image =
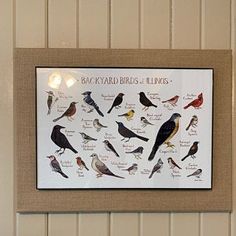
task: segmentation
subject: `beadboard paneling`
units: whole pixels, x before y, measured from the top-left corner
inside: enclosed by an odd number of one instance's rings
[[[230,0],[202,0],[202,35],[201,44],[203,49],[229,49],[231,40],[230,23],[231,12],[230,5]],[[201,232],[201,236],[213,235],[215,236],[226,235],[230,235],[230,213],[201,213]]]
[[[51,0],[0,0],[0,40],[2,44],[0,48],[0,72],[2,92],[0,105],[5,112],[0,121],[4,126],[0,135],[3,144],[1,149],[0,162],[0,235],[13,236],[14,219],[13,214],[13,155],[12,151],[13,141],[12,135],[13,131],[12,110],[13,106],[12,95],[12,41],[15,41],[15,47],[74,47],[78,46],[82,48],[105,48],[110,46],[114,48],[171,48],[193,48],[222,49],[235,48],[236,41],[235,28],[235,17],[236,7],[235,0],[194,0],[190,1],[180,0]],[[182,236],[186,235],[215,236],[222,235],[233,236],[235,232],[235,213],[225,213],[107,213],[95,214],[91,213],[65,214],[17,214],[16,231],[16,236],[26,236],[30,235],[43,236],[65,235],[80,236],[98,235],[111,236],[125,235],[134,236],[145,235]],[[236,191],[234,187],[234,200]],[[12,23],[14,18],[14,28]],[[234,183],[236,178],[234,173]]]
[[[1,149],[0,158],[0,235],[13,235],[14,231],[14,221],[15,215],[13,211],[13,174],[14,176],[13,163],[14,158],[13,151],[13,78],[12,65],[13,43],[13,2],[9,0],[1,0],[0,3],[0,71],[0,87],[1,91],[0,98],[0,107],[1,111],[0,122],[0,151]]]
[[[79,21],[78,19],[79,26],[79,40],[78,44],[80,48],[107,48],[109,42],[108,37],[109,39],[109,4],[108,0],[99,0],[101,1],[93,0],[79,0]]]
[[[139,1],[135,0],[111,0],[111,23],[110,21],[111,27],[111,47],[114,48],[138,48],[139,46],[139,28],[140,24],[139,19]]]
[[[30,47],[34,48],[46,46],[47,38],[46,32],[47,30],[46,24],[47,20],[47,5],[45,0],[16,0],[15,7],[15,46],[18,47],[28,48]],[[47,236],[47,214],[17,214],[17,219],[16,230],[17,236],[28,236],[32,235],[39,236]]]
[[[46,19],[47,11],[47,5],[45,0],[15,0],[15,37],[16,47],[36,47],[41,48],[45,47],[46,39],[46,29],[47,17]]]
[[[51,48],[75,48],[76,46],[76,28],[77,20],[76,11],[77,7],[76,0],[48,0],[48,46]]]
[[[141,11],[140,19],[141,29],[140,27],[141,39],[141,48],[159,48],[157,49],[166,48],[164,49],[169,48],[170,30],[170,0],[141,0],[141,8],[140,13]]]

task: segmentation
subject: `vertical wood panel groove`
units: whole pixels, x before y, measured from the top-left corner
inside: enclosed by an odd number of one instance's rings
[[[232,0],[229,0],[229,10],[230,8],[229,13],[229,48],[231,48],[231,44],[232,34],[232,26],[231,28],[232,24]]]
[[[45,0],[45,48],[48,48],[49,42],[49,36],[48,27],[48,23],[49,19],[47,18],[49,18],[48,13],[49,15],[48,8],[49,0]]]
[[[79,46],[79,0],[76,0],[76,48],[79,48],[80,44]]]
[[[198,226],[199,226],[198,229],[198,236],[201,236],[201,214],[199,211],[198,216],[198,223],[199,221]]]
[[[113,0],[109,0],[108,3],[108,48],[111,48],[111,1]]]
[[[142,21],[141,16],[141,0],[138,0],[138,47],[140,50],[141,46],[141,19]]]
[[[236,122],[235,114],[236,110],[235,105],[235,86],[236,72],[235,67],[236,69],[236,58],[235,60],[236,54],[236,5],[236,1],[232,0],[231,3],[231,49],[233,49],[233,71],[232,76],[233,74],[232,89],[232,100],[233,110],[232,115],[233,117],[232,122],[233,131],[232,129],[232,134],[233,144],[235,143],[235,135],[236,131],[235,126]],[[234,171],[233,171],[232,186],[232,191],[233,197],[232,195],[233,203],[233,211],[231,214],[231,220],[230,218],[231,224],[230,228],[231,232],[231,236],[236,235],[236,212],[235,214],[236,209],[235,204],[236,194],[236,190],[235,186],[236,182],[236,172]],[[233,145],[233,150],[232,149],[233,159],[232,163],[233,167],[233,170],[235,170],[236,168],[235,145]]]
[[[170,20],[169,23],[170,21],[170,25],[169,34],[170,34],[169,39],[169,49],[172,49],[173,47],[173,0],[169,0],[170,2],[170,14],[169,12],[170,16]]]
[[[13,0],[12,12],[13,16],[12,15],[13,23],[13,48],[17,47],[16,46],[16,0]]]
[[[45,216],[45,235],[48,236],[48,226],[49,228],[48,223],[48,215],[50,214],[46,213]]]
[[[202,49],[202,22],[203,24],[202,19],[202,0],[199,0],[200,7],[198,8],[200,8],[199,15],[199,49]]]

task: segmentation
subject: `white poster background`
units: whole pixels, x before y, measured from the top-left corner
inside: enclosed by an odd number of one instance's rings
[[[212,174],[212,103],[213,69],[140,69],[130,68],[126,69],[114,68],[37,68],[37,162],[37,189],[44,189],[121,188],[162,188],[207,189],[211,188]],[[147,161],[161,125],[169,119],[173,113],[181,114],[179,131],[171,140],[175,148],[167,148],[165,144],[161,145],[152,161]],[[61,130],[66,136],[71,144],[79,153],[75,154],[68,149],[61,156],[54,152],[60,148],[50,138],[53,127],[58,124],[67,128]],[[72,87],[68,88],[63,79],[59,90],[53,89],[48,86],[48,78],[55,71],[65,75],[70,73],[77,81]],[[124,179],[104,175],[98,178],[91,166],[93,152],[97,154],[99,158],[114,174],[124,177]],[[128,128],[142,136],[149,138],[148,143],[136,138],[131,138],[129,142],[121,141],[122,137],[118,132],[118,127],[115,121],[121,122]],[[94,110],[87,114],[82,93],[86,91],[92,91],[91,96],[105,116],[101,116]],[[78,102],[76,106],[77,110],[73,122],[64,117],[56,122],[52,121],[61,115],[73,101]],[[48,155],[54,155],[60,164],[62,171],[70,178],[64,178],[58,173],[52,171]],[[142,90],[157,108],[151,106],[147,111],[143,110],[143,106],[139,101],[139,94]],[[47,95],[46,91],[52,91],[58,99],[51,109],[51,114],[47,116]],[[189,157],[184,161],[180,161],[188,152],[194,141],[199,141],[198,150],[194,159]],[[201,92],[203,96],[203,103],[199,109],[191,107],[183,109],[185,105],[197,98]],[[114,108],[110,114],[107,113],[117,95],[122,92],[124,94],[123,101],[119,109]],[[104,139],[109,139],[121,157],[116,157],[113,153],[106,150],[103,143]],[[160,173],[154,173],[152,179],[148,178],[159,157],[164,162]],[[125,153],[138,147],[142,146],[144,150],[140,159],[136,159],[134,155]],[[197,127],[192,127],[189,132],[185,130],[193,115],[197,115],[198,119]],[[80,132],[84,132],[97,140],[84,145]],[[108,127],[97,132],[92,123],[95,118]],[[79,155],[90,170],[80,170],[75,161]],[[134,118],[130,122],[124,117],[117,116],[125,113],[131,109],[135,111]],[[182,169],[171,170],[167,160],[170,156]],[[138,164],[138,171],[133,175],[129,175],[128,171],[123,170],[129,167],[134,163]],[[176,95],[180,97],[175,106],[162,102]],[[140,119],[143,115],[154,125],[148,125],[143,129]],[[198,169],[202,169],[202,175],[198,178],[193,176],[186,177]]]

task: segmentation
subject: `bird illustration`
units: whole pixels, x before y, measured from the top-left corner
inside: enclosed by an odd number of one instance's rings
[[[100,128],[106,128],[108,127],[100,123],[99,119],[94,119],[93,124],[93,125],[97,132],[98,132],[102,129]]]
[[[77,102],[71,102],[69,108],[59,117],[53,120],[53,122],[57,122],[59,120],[64,117],[67,117],[69,121],[73,120],[72,116],[76,113],[76,108],[75,104],[77,104]]]
[[[179,120],[181,116],[179,113],[175,113],[170,117],[171,118],[164,123],[163,123],[158,132],[156,138],[155,142],[152,148],[152,150],[148,158],[149,161],[153,160],[157,151],[162,144],[166,144],[168,148],[169,147],[172,147],[172,149],[174,145],[170,143],[171,138],[172,139],[179,129]]]
[[[129,110],[128,112],[117,116],[120,117],[125,117],[127,120],[128,121],[132,120],[133,117],[135,112],[134,110]]]
[[[58,155],[62,155],[65,151],[65,149],[70,149],[72,152],[77,153],[78,153],[71,145],[66,137],[60,130],[66,128],[64,127],[59,125],[55,125],[57,126],[54,126],[51,134],[51,139],[56,145],[60,147],[60,149],[55,152],[60,154]],[[61,149],[63,149],[62,152],[61,151],[60,153]]]
[[[65,178],[69,178],[68,177],[65,173],[62,172],[59,162],[56,160],[55,156],[51,155],[46,157],[49,158],[50,162],[50,165],[52,169],[52,171],[59,173]]]
[[[144,148],[141,146],[137,147],[139,148],[133,149],[135,150],[128,152],[124,152],[128,154],[133,154],[136,159],[141,159],[141,155],[143,152]]]
[[[48,116],[51,112],[52,105],[53,101],[53,97],[55,96],[53,92],[54,91],[46,91],[47,94],[48,92],[47,104],[48,110],[47,114]]]
[[[150,175],[149,178],[153,178],[152,177],[155,172],[157,173],[161,173],[160,172],[162,168],[164,163],[163,162],[161,159],[162,158],[159,158],[157,164],[155,165],[154,166]]]
[[[131,167],[130,165],[130,167],[126,169],[123,169],[121,170],[128,171],[130,175],[135,175],[136,171],[137,173],[138,168],[138,164],[134,163],[134,165],[133,163]]]
[[[183,161],[188,157],[191,156],[193,158],[195,158],[194,154],[195,155],[197,153],[198,149],[198,143],[200,142],[196,141],[195,141],[190,148],[187,155],[180,160]]]
[[[140,120],[142,124],[142,126],[143,128],[147,126],[148,125],[154,125],[148,121],[145,117],[141,117]]]
[[[142,110],[146,110],[151,106],[155,107],[156,109],[157,105],[153,104],[146,96],[144,92],[140,92],[139,95],[140,95],[139,98],[140,103],[144,106]]]
[[[200,178],[200,176],[202,173],[202,169],[198,169],[191,174],[186,177],[196,176],[194,177],[199,178]]]
[[[78,165],[80,170],[82,170],[84,167],[88,172],[89,170],[85,163],[82,159],[82,158],[78,156],[77,158],[76,156],[77,165]]]
[[[195,115],[193,115],[190,121],[188,126],[186,127],[186,131],[188,131],[190,127],[196,128],[197,126],[198,121],[198,117]]]
[[[93,111],[94,108],[100,116],[104,117],[103,113],[100,111],[99,107],[92,98],[91,95],[91,91],[87,91],[81,94],[84,95],[83,102],[84,100],[84,103],[91,109],[87,112],[89,113]]]
[[[178,165],[177,165],[175,161],[170,157],[166,160],[168,160],[168,164],[169,164],[171,169],[174,169],[175,167],[179,169],[183,169]]]
[[[112,152],[118,157],[119,157],[119,154],[118,154],[113,146],[108,140],[104,140],[103,142],[105,146],[105,148],[107,151],[111,151]]]
[[[102,176],[105,175],[111,176],[124,179],[124,177],[120,176],[117,175],[110,171],[108,167],[100,160],[99,159],[97,154],[95,153],[94,153],[91,155],[92,159],[91,166],[97,173],[97,178]]]
[[[117,122],[116,120],[116,122],[118,125],[118,131],[120,135],[124,137],[121,141],[122,141],[126,138],[128,139],[124,142],[128,142],[130,139],[131,138],[137,138],[142,140],[146,142],[149,140],[149,139],[136,134],[132,131],[124,126],[122,122]]]
[[[123,93],[119,93],[114,100],[110,109],[109,109],[107,113],[109,114],[115,106],[115,108],[120,108],[121,103],[123,102],[123,98],[124,94]]]
[[[191,106],[195,108],[198,108],[202,105],[203,101],[203,95],[201,92],[198,96],[198,98],[194,100],[185,106],[184,109],[186,109]]]
[[[86,144],[90,141],[97,141],[97,139],[91,137],[83,132],[78,132],[81,134],[83,141],[84,144]]]
[[[178,105],[176,103],[178,102],[179,96],[177,95],[167,100],[161,102],[164,103],[168,103],[173,106],[174,106]]]

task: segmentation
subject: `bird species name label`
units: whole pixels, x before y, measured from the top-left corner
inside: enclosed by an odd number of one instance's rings
[[[182,177],[180,173],[178,172],[172,172],[171,175],[173,178],[178,178]]]
[[[80,146],[82,147],[84,151],[93,151],[96,147],[96,145],[87,144],[84,144]]]
[[[188,131],[189,136],[197,136],[197,130],[191,129],[190,129],[189,133]]]
[[[180,147],[190,147],[190,141],[180,141]]]
[[[78,177],[85,177],[83,171],[81,170],[77,170],[76,172],[78,175]]]
[[[113,101],[114,97],[115,97],[115,95],[105,94],[101,94],[101,96],[104,100],[105,101]]]
[[[73,165],[71,161],[67,160],[63,161],[61,159],[60,163],[62,167],[70,168],[74,166]]]
[[[73,137],[75,133],[75,131],[73,130],[65,130],[65,132],[66,136],[71,137]]]
[[[188,163],[187,167],[186,165],[186,170],[196,170],[198,167],[198,165],[193,163]]]
[[[135,109],[135,104],[127,103],[125,105],[125,109]]]
[[[147,117],[148,117],[150,121],[160,121],[162,118],[162,113],[160,114],[155,114],[151,113],[153,114],[147,113]]]
[[[117,162],[113,161],[112,163],[111,161],[111,164],[116,166],[120,169],[125,168],[126,167],[128,163],[126,162]]]
[[[137,68],[45,68],[36,68],[37,124],[37,189],[183,189],[209,189],[212,185],[212,103],[213,69]]]

